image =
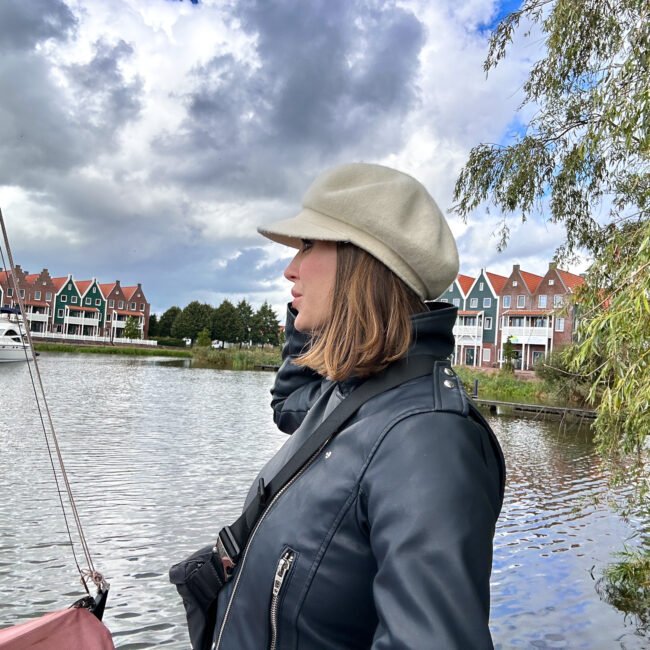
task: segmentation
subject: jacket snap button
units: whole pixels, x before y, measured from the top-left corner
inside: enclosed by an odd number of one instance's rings
[[[454,376],[454,373],[452,369],[448,367],[445,367],[443,370],[444,374],[445,374],[448,376]]]
[[[444,385],[444,386],[451,389],[451,388],[455,388],[455,382],[449,379],[447,379],[443,381]]]

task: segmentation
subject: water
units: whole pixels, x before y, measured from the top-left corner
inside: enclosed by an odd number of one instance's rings
[[[212,539],[222,524],[237,518],[245,492],[260,466],[282,443],[285,437],[274,428],[268,403],[273,374],[192,369],[187,362],[158,359],[42,354],[40,362],[47,394],[95,563],[112,583],[105,620],[119,648],[189,648],[181,602],[167,578],[168,566]],[[593,579],[634,531],[643,531],[648,523],[622,520],[609,506],[605,475],[586,430],[561,432],[557,425],[526,419],[492,419],[509,464],[508,491],[495,542],[491,626],[497,648],[644,648],[650,644],[634,634],[634,626],[596,596]],[[81,596],[25,364],[3,364],[0,375],[0,627],[65,606]]]

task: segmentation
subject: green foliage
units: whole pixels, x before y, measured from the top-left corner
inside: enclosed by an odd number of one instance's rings
[[[258,348],[242,349],[233,348],[216,350],[207,348],[194,348],[194,365],[220,369],[247,370],[252,370],[261,366],[279,366],[281,363],[281,348],[263,349]]]
[[[125,338],[133,340],[141,338],[141,334],[140,330],[138,326],[138,321],[133,316],[129,316],[126,321],[123,333]]]
[[[598,417],[596,424],[597,439],[603,454],[610,458],[621,455],[640,454],[650,437],[650,307],[650,221],[639,225],[628,224],[624,229],[616,229],[586,276],[585,284],[576,295],[576,301],[580,306],[580,320],[577,332],[577,344],[567,349],[568,369],[587,378],[591,385],[588,400],[598,406]]]
[[[237,308],[228,300],[224,300],[219,307],[214,310],[211,328],[213,338],[220,341],[230,343],[237,343],[243,340],[244,336],[244,330],[241,315]]]
[[[511,337],[508,337],[505,343],[503,348],[504,364],[504,368],[503,368],[505,372],[514,373],[514,363],[513,363],[515,356],[514,351],[514,347],[511,340]]]
[[[603,573],[597,584],[597,590],[601,598],[623,612],[634,617],[638,631],[642,633],[650,633],[650,547],[632,550],[628,549],[617,554],[619,561],[608,566]]]
[[[254,320],[254,312],[252,307],[246,300],[242,300],[237,304],[237,309],[241,323],[242,331],[242,338],[240,342],[240,349],[242,343],[250,344]]]
[[[264,345],[269,344],[275,346],[279,345],[280,339],[280,330],[279,321],[277,316],[266,300],[260,307],[253,318],[253,325],[251,333],[251,339],[253,343]]]
[[[518,379],[513,372],[502,370],[498,372],[485,372],[458,365],[455,370],[467,392],[472,395],[475,379],[479,380],[479,397],[486,399],[523,403],[558,404],[548,394],[546,384],[540,381]]]
[[[210,329],[204,327],[199,333],[195,344],[199,347],[210,347],[212,342]]]
[[[586,407],[590,402],[588,397],[592,389],[592,381],[583,374],[574,372],[570,367],[570,360],[573,350],[565,349],[554,350],[535,365],[535,374],[546,384],[549,394],[556,403],[566,403],[578,407]]]
[[[502,60],[522,19],[529,20],[543,31],[546,43],[545,56],[532,67],[525,85],[523,106],[532,105],[536,110],[523,136],[508,146],[481,144],[473,149],[455,187],[456,211],[465,217],[488,199],[507,214],[517,211],[523,219],[540,209],[543,199],[550,198],[550,220],[566,225],[567,241],[561,253],[568,254],[581,247],[597,253],[609,232],[592,218],[605,199],[610,209],[611,223],[647,219],[650,188],[648,157],[650,146],[650,19],[647,2],[636,0],[619,0],[614,3],[597,0],[524,0],[521,8],[504,18],[492,35],[485,70],[489,71]],[[502,223],[500,248],[504,248],[509,232],[507,215]]]
[[[181,312],[181,308],[177,306],[172,306],[164,312],[159,321],[157,329],[156,336],[163,337],[170,337],[173,323]]]
[[[39,352],[98,354],[115,355],[138,356],[177,357],[185,358],[191,356],[189,350],[167,350],[154,347],[118,345],[107,346],[85,345],[72,345],[65,343],[35,343],[35,349]]]
[[[158,321],[156,314],[151,314],[149,320],[149,324],[148,329],[147,338],[151,339],[157,335]]]
[[[171,335],[176,338],[188,338],[195,341],[200,331],[205,328],[210,329],[214,310],[209,304],[202,304],[197,301],[193,301],[189,303],[175,319],[171,328]]]

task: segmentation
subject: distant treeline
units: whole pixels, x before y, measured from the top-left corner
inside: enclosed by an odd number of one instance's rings
[[[280,344],[281,334],[278,317],[268,303],[264,302],[256,312],[246,300],[240,301],[236,306],[228,300],[224,300],[218,307],[196,301],[191,302],[183,309],[177,306],[170,307],[159,319],[154,313],[149,320],[149,338],[158,339],[161,344],[170,339],[191,339],[194,344],[200,336],[202,344],[213,340],[231,344],[276,345]]]

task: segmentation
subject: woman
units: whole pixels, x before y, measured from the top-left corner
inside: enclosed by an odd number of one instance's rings
[[[503,459],[488,425],[471,408],[447,362],[431,360],[431,371],[368,400],[268,506],[232,576],[219,595],[214,647],[221,650],[299,649],[304,650],[492,648],[488,624],[492,539],[503,496]],[[247,499],[249,503],[337,405],[350,396],[365,378],[378,375],[398,359],[426,355],[444,360],[453,354],[456,307],[423,301],[436,298],[453,282],[459,268],[455,240],[435,203],[421,184],[405,174],[378,165],[350,164],[327,171],[308,190],[299,216],[259,229],[263,236],[299,249],[284,275],[293,284],[282,364],[271,393],[276,425],[292,436],[259,475]]]

